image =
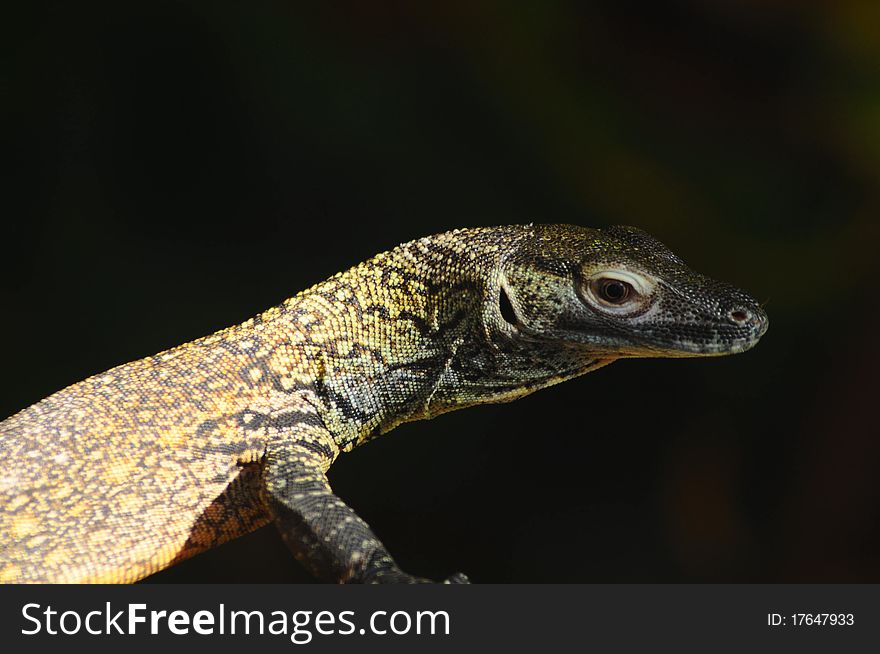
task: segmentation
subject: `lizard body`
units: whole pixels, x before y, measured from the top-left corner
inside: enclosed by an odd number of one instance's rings
[[[366,524],[330,490],[325,474],[337,456],[401,424],[479,403],[507,401],[588,372],[622,357],[722,355],[749,349],[767,329],[766,314],[747,294],[693,272],[662,244],[635,228],[591,229],[558,224],[457,230],[409,242],[336,275],[245,322],[145,359],[122,365],[68,387],[0,423],[0,453],[8,464],[0,479],[0,582],[132,582],[274,520],[293,554],[316,575],[332,581],[385,582],[424,581],[402,572]],[[462,574],[448,580],[466,582]]]

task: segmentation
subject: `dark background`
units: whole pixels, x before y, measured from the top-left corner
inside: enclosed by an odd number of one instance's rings
[[[627,361],[508,405],[484,406],[405,426],[339,460],[330,473],[335,489],[369,522],[407,571],[437,578],[462,569],[478,582],[880,581],[880,450],[875,383],[880,354],[876,282],[880,155],[880,4],[865,1],[605,2],[359,3],[212,2],[26,3],[1,22],[0,137],[3,165],[0,333],[4,369],[0,416],[6,416],[73,382],[238,322],[365,258],[414,237],[463,226],[532,222],[638,225],[658,237],[696,268],[766,299],[772,328],[753,352],[717,360]],[[154,576],[151,581],[308,581],[271,526]]]

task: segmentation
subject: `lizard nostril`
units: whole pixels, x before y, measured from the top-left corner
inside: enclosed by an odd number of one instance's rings
[[[730,318],[735,322],[742,324],[750,320],[752,316],[750,312],[744,309],[734,309],[729,314]]]

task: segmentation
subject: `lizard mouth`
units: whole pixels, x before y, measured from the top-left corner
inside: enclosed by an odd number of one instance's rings
[[[720,356],[744,352],[754,347],[769,328],[769,320],[761,309],[750,311],[745,317],[738,315],[732,319],[737,325],[723,324],[708,324],[701,327],[693,326],[686,330],[686,335],[670,340],[656,337],[647,339],[649,348],[658,348],[665,357]]]
[[[654,323],[639,330],[632,343],[619,345],[619,356],[628,357],[654,357],[675,358],[721,356],[740,353],[748,350],[755,346],[768,329],[769,323],[767,316],[758,306],[747,309],[735,309],[730,311],[726,319],[684,324],[676,323]]]
[[[679,352],[678,356],[684,357],[695,356],[721,356],[740,353],[748,350],[755,346],[761,337],[756,337],[749,339],[738,339],[731,341],[720,340],[716,342],[704,343],[689,342],[685,341],[678,343],[675,350],[668,353],[666,356],[676,356],[675,351]]]

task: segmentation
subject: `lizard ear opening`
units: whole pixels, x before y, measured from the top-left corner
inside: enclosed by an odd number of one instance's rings
[[[518,319],[512,304],[503,285],[501,285],[499,293],[499,308],[502,318],[509,324],[514,326],[518,324]]]

